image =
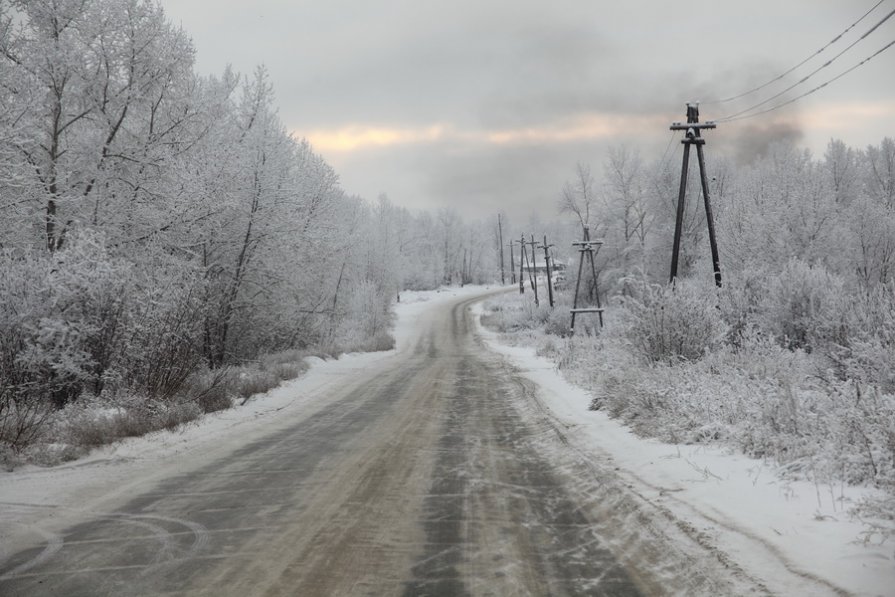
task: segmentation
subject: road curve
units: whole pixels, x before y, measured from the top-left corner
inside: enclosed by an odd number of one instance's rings
[[[400,595],[609,595],[720,594],[725,590],[676,546],[663,543],[665,533],[608,479],[596,478],[540,409],[535,390],[477,338],[468,306],[477,299],[462,299],[419,320],[416,340],[371,371],[359,371],[337,384],[317,411],[277,425],[276,430],[194,470],[177,472],[110,512],[93,512],[89,518],[59,533],[46,532],[42,546],[14,553],[0,564],[0,596],[186,595],[233,596]]]

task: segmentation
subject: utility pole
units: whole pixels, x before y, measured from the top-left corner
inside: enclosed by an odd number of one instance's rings
[[[554,298],[552,284],[552,279],[550,265],[549,249],[554,245],[548,245],[546,236],[545,234],[543,243],[541,246],[544,250],[547,279],[547,284],[549,300],[549,304],[552,309],[554,306]]]
[[[681,142],[684,146],[681,177],[676,216],[676,222],[673,246],[670,276],[670,283],[674,284],[678,271],[678,266],[687,184],[689,161],[689,155],[691,144],[696,146],[700,175],[708,228],[715,282],[717,286],[721,287],[721,279],[720,262],[710,201],[708,181],[705,167],[704,152],[703,148],[705,141],[701,136],[701,129],[713,129],[717,127],[713,120],[700,124],[699,117],[698,103],[687,103],[687,123],[676,122],[671,125],[670,130],[685,130],[685,137]]]
[[[501,215],[502,214],[498,213],[498,221],[499,241],[498,245],[500,256],[499,256],[501,275],[501,282],[502,286],[506,284],[505,280],[504,259],[503,249],[502,232]]]
[[[511,284],[516,284],[516,277],[514,261],[514,256],[513,247],[514,241],[511,240],[508,244],[507,242],[510,254],[510,264],[511,280]]]
[[[520,240],[520,267],[519,276],[520,294],[524,294],[524,262],[526,258],[526,252],[525,245],[524,234],[522,234]]]
[[[578,274],[571,312],[571,321],[570,332],[574,334],[576,315],[580,313],[594,313],[598,314],[600,327],[603,327],[603,309],[600,303],[594,257],[604,242],[601,240],[591,240],[590,237],[589,229],[586,225],[583,230],[584,240],[571,243],[579,250],[579,263]],[[589,261],[592,272],[593,285],[596,307],[578,307],[578,299],[585,257],[586,254]]]
[[[537,244],[532,233],[530,242],[526,243],[531,245],[531,261],[529,265],[529,278],[534,292],[535,304],[539,305],[538,291],[536,275],[536,250]]]

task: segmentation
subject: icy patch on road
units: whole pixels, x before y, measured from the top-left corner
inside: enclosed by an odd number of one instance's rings
[[[863,524],[850,518],[839,497],[842,492],[852,504],[872,490],[835,487],[836,500],[830,488],[806,482],[782,481],[767,464],[714,447],[668,444],[635,436],[631,431],[602,412],[587,410],[592,399],[585,391],[567,382],[549,359],[537,356],[533,348],[501,345],[498,335],[478,325],[478,330],[489,347],[506,358],[541,389],[540,396],[567,437],[594,460],[609,461],[624,480],[650,504],[666,509],[686,524],[700,544],[723,553],[755,579],[762,581],[776,594],[836,594],[843,590],[848,594],[891,595],[895,584],[895,567],[891,545],[864,545],[860,540]],[[473,307],[477,323],[483,307],[480,302]]]

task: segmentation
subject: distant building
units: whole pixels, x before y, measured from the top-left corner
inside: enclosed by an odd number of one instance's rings
[[[539,276],[544,275],[545,277],[547,271],[543,257],[539,260],[536,259],[533,265],[533,271]],[[551,273],[556,273],[564,271],[566,268],[566,264],[561,260],[551,259],[550,264]],[[524,269],[527,275],[529,269],[528,264],[527,262]]]

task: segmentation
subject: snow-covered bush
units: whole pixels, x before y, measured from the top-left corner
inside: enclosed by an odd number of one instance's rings
[[[109,259],[100,240],[92,235],[82,235],[71,240],[66,249],[53,254],[6,251],[0,253],[0,321],[0,417],[0,441],[20,447],[36,439],[39,429],[50,411],[76,399],[83,390],[100,391],[107,380],[122,340],[128,267],[122,262]]]
[[[303,373],[308,370],[309,367],[305,359],[309,355],[306,351],[293,350],[283,351],[262,356],[260,360],[261,368],[272,372],[278,379],[284,381],[290,380],[298,377]]]
[[[895,285],[881,285],[852,297],[847,312],[848,326],[851,332],[848,338],[830,351],[831,357],[839,368],[842,378],[878,386],[884,393],[895,393]]]
[[[566,337],[570,335],[571,331],[571,316],[570,305],[562,304],[557,304],[555,308],[548,311],[546,320],[544,323],[544,331],[548,334],[561,337]]]
[[[128,377],[125,385],[154,399],[169,400],[179,392],[189,377],[203,365],[203,322],[207,307],[205,300],[206,290],[200,274],[195,268],[162,255],[154,254],[144,261],[134,274],[132,280],[126,330],[127,350],[121,354],[119,361],[120,372]]]
[[[389,331],[393,316],[390,310],[391,295],[380,289],[371,280],[362,280],[353,290],[349,298],[344,319],[339,325],[335,339],[335,346],[331,347],[334,352],[369,351],[380,351],[394,348],[394,340]]]
[[[768,282],[766,291],[759,305],[758,316],[764,329],[776,336],[781,345],[791,348],[803,348],[810,351],[824,348],[832,343],[842,343],[848,335],[845,319],[846,308],[844,282],[840,277],[829,272],[822,266],[812,266],[794,258],[775,276]]]
[[[722,344],[728,329],[720,313],[718,293],[711,287],[688,280],[678,280],[674,286],[640,284],[636,293],[624,298],[625,336],[635,351],[649,361],[670,363],[685,360],[697,360]]]
[[[33,270],[39,261],[34,257],[5,250],[0,253],[0,308],[0,444],[4,444],[12,450],[16,450],[34,439],[51,410],[47,401],[42,398],[46,382],[32,367],[30,363],[21,358],[30,345],[33,337],[28,324],[39,319],[43,311],[38,296],[39,285],[34,284],[35,275]]]
[[[37,395],[17,388],[4,388],[0,393],[0,460],[5,461],[9,460],[5,453],[16,453],[41,437],[44,430],[44,425],[51,417],[53,408]]]
[[[483,315],[483,323],[503,333],[538,330],[557,336],[569,336],[570,324],[570,313],[566,298],[561,295],[556,295],[556,306],[551,308],[546,297],[539,297],[539,304],[535,304],[534,297],[530,288],[526,288],[526,292],[522,294],[514,292],[500,295],[485,302],[485,311]]]
[[[188,402],[155,401],[136,396],[120,396],[113,399],[93,398],[85,399],[69,405],[57,414],[53,432],[56,440],[81,450],[108,444],[123,438],[140,436],[150,432],[162,429],[172,429],[194,420],[202,413],[196,403]]]
[[[3,369],[0,375],[6,387],[12,387],[14,392],[35,395],[60,406],[75,398],[86,388],[96,392],[101,390],[122,339],[126,282],[129,270],[125,263],[109,259],[100,240],[89,235],[83,235],[72,240],[66,249],[53,254],[4,252],[0,257],[0,293],[5,299],[0,306],[0,329],[2,333]]]
[[[0,441],[15,446],[24,446],[38,437],[38,430],[52,411],[78,400],[82,393],[115,395],[128,390],[140,392],[148,399],[170,399],[201,360],[201,322],[187,276],[175,277],[169,269],[150,266],[135,268],[132,263],[110,255],[100,235],[85,233],[72,236],[64,248],[53,253],[2,252],[0,261],[0,353]]]
[[[762,301],[767,291],[767,284],[768,274],[763,270],[756,268],[749,268],[744,270],[732,272],[725,276],[723,285],[719,294],[720,298],[719,305],[722,317],[729,327],[726,342],[734,346],[739,346],[741,335],[753,333],[757,323]]]

